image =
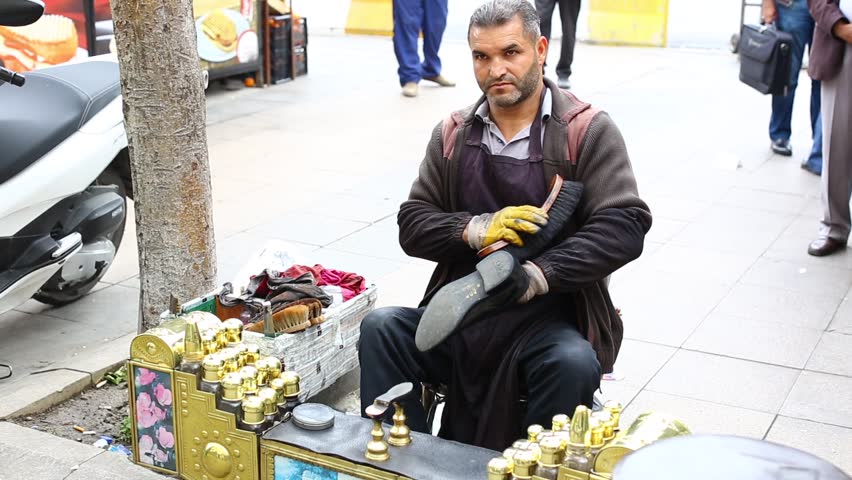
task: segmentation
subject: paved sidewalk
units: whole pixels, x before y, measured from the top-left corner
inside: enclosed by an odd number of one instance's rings
[[[604,383],[604,395],[623,401],[627,421],[646,409],[665,410],[683,418],[696,432],[724,432],[772,440],[814,452],[852,473],[852,317],[852,252],[821,259],[807,256],[805,248],[817,230],[819,179],[799,169],[799,160],[811,148],[806,116],[809,82],[801,81],[795,117],[792,159],[771,155],[766,132],[770,101],[738,83],[736,58],[724,51],[611,48],[580,45],[574,82],[576,94],[609,111],[624,133],[643,196],[655,215],[643,256],[612,277],[613,298],[624,313],[626,339],[616,367],[616,380]],[[311,37],[311,75],[274,88],[208,94],[208,136],[213,173],[214,211],[220,282],[230,280],[251,252],[271,238],[288,240],[305,254],[306,260],[361,273],[380,287],[380,305],[413,305],[419,300],[432,269],[429,262],[408,258],[398,246],[395,214],[416,174],[431,128],[453,109],[469,104],[478,96],[465,43],[451,40],[442,49],[445,73],[460,82],[453,90],[423,85],[418,99],[401,98],[394,73],[396,68],[390,39],[317,35]],[[67,358],[135,331],[138,294],[135,233],[130,221],[118,259],[96,292],[76,304],[54,310],[33,302],[0,317],[0,359],[16,362],[19,380],[38,369],[65,367]],[[15,383],[0,383],[0,397],[15,389]]]

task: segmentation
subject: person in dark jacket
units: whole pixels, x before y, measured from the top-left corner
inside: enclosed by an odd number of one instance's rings
[[[850,214],[850,198],[852,194],[852,137],[849,132],[852,121],[852,23],[852,0],[808,0],[809,9],[816,23],[809,72],[812,77],[822,82],[822,92],[823,165],[821,198],[824,212],[817,238],[809,246],[808,253],[815,256],[825,256],[844,249],[847,245],[852,225]]]
[[[607,291],[607,276],[639,256],[652,219],[647,205],[640,199],[623,138],[611,118],[541,76],[548,43],[540,34],[538,16],[527,0],[489,0],[475,11],[470,21],[469,40],[476,78],[484,94],[476,104],[453,114],[434,128],[418,176],[398,214],[400,244],[407,254],[438,263],[419,308],[390,307],[374,310],[362,321],[359,351],[362,409],[395,384],[408,381],[449,387],[440,434],[443,438],[503,450],[532,423],[549,425],[553,414],[572,413],[577,405],[591,406],[602,375],[611,372],[623,337],[623,325]],[[435,348],[423,353],[415,347],[415,333],[425,307],[439,288],[474,271],[478,249],[502,239],[517,244],[518,232],[535,232],[547,220],[537,207],[546,201],[548,181],[557,174],[584,185],[583,195],[570,223],[548,249],[523,266],[531,285],[520,302],[459,331]],[[426,431],[425,412],[415,397],[403,401],[412,430]],[[523,391],[528,400],[525,416],[518,405]],[[579,149],[571,155],[571,135],[579,140]]]
[[[577,25],[581,6],[581,0],[535,0],[536,7],[541,19],[540,25],[542,35],[550,42],[552,19],[557,3],[559,8],[562,32],[560,53],[559,60],[555,69],[557,76],[557,84],[560,88],[571,89],[570,79],[575,49]]]
[[[792,59],[790,73],[790,84],[788,95],[772,95],[772,107],[769,126],[769,134],[771,141],[771,149],[774,153],[785,156],[792,156],[792,149],[790,142],[794,100],[805,49],[810,48],[814,30],[814,21],[808,10],[806,0],[762,0],[762,21],[767,24],[775,24],[780,31],[789,33],[792,37]],[[811,85],[810,110],[810,121],[814,143],[809,155],[802,164],[802,168],[815,173],[821,170],[821,147],[819,143],[819,129],[816,124],[819,120],[820,107],[819,80],[812,80]]]

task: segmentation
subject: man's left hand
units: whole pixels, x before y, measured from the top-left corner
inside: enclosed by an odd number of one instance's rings
[[[522,266],[529,279],[529,287],[522,297],[518,301],[518,303],[523,304],[528,302],[537,296],[547,294],[549,291],[549,286],[542,270],[534,263],[527,261]]]

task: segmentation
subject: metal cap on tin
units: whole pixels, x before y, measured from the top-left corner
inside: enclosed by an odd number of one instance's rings
[[[277,402],[280,407],[286,403],[286,398],[284,394],[285,387],[283,379],[277,378],[270,381],[269,386],[277,392],[278,398]]]
[[[525,450],[516,452],[513,458],[513,473],[514,477],[524,479],[531,478],[535,467],[538,461],[537,457],[533,451]]]
[[[247,395],[251,395],[256,394],[258,389],[257,382],[257,368],[249,366],[244,366],[239,371],[240,376],[242,379],[242,385],[243,389]]]
[[[612,415],[614,426],[615,431],[620,431],[620,416],[623,408],[621,403],[614,400],[610,400],[604,403],[604,408]]]
[[[284,381],[284,393],[285,397],[290,398],[297,397],[301,393],[300,388],[300,376],[296,372],[290,371],[286,371],[281,374],[280,378]]]
[[[537,424],[534,424],[529,426],[527,430],[528,438],[529,442],[537,442],[540,436],[544,430],[542,426]]]
[[[257,382],[259,387],[266,386],[268,382],[269,365],[266,356],[257,360],[254,365],[258,372],[257,377]]]
[[[590,447],[594,449],[598,449],[602,448],[605,443],[605,427],[603,423],[601,423],[600,419],[594,416],[590,421]]]
[[[242,339],[242,335],[243,323],[239,319],[233,318],[224,321],[222,323],[225,328],[227,339],[229,345],[233,345],[239,343]]]
[[[260,350],[258,345],[254,344],[247,344],[246,347],[246,365],[254,365],[260,358]]]
[[[242,379],[239,373],[229,373],[224,376],[222,380],[222,395],[225,400],[234,401],[242,400],[244,397],[244,392],[242,386]]]
[[[264,415],[273,415],[277,414],[278,410],[278,394],[274,389],[266,387],[268,388],[263,388],[258,391],[258,397],[262,399],[264,403]]]
[[[556,467],[562,463],[561,454],[561,441],[556,437],[548,437],[541,440],[540,444],[541,452],[541,456],[540,463],[545,466],[550,467]]]
[[[567,415],[563,414],[559,414],[552,417],[552,431],[561,431],[566,429],[570,423],[570,419]]]
[[[215,353],[219,351],[219,344],[216,338],[216,332],[209,330],[205,330],[201,335],[204,352],[205,355],[209,355]]]
[[[615,437],[614,424],[613,419],[611,413],[607,410],[602,410],[594,413],[592,416],[598,419],[602,428],[604,429],[604,441],[610,440]]]
[[[513,464],[512,460],[504,457],[497,457],[491,459],[487,465],[487,471],[489,480],[501,480],[512,473],[513,469]]]
[[[243,420],[245,423],[255,425],[263,423],[265,421],[264,402],[260,397],[253,395],[244,398],[242,402]]]
[[[224,360],[220,357],[216,355],[207,355],[202,362],[203,370],[203,378],[205,381],[215,383],[220,382],[224,374]]]
[[[282,364],[281,360],[275,357],[267,357],[267,361],[269,366],[269,378],[270,380],[278,378],[281,374],[282,368]]]

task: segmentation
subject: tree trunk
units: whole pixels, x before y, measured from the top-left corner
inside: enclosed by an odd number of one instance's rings
[[[125,122],[130,154],[135,204],[141,288],[139,332],[159,324],[159,314],[168,308],[170,293],[183,302],[211,291],[216,281],[215,243],[211,206],[211,188],[206,133],[206,110],[202,76],[197,49],[192,0],[112,0],[111,4],[120,68]]]

